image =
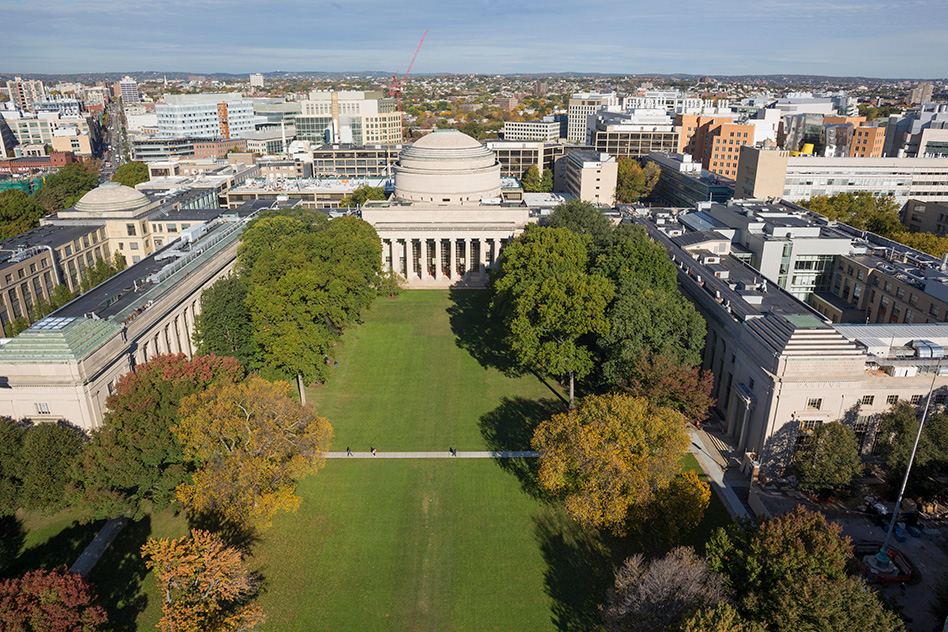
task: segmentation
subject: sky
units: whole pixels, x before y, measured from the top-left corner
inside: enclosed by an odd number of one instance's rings
[[[0,0],[0,73],[55,73],[165,71],[250,73],[276,71],[382,71],[403,74],[424,31],[429,31],[413,68],[414,73],[543,73],[566,72],[625,74],[672,73],[727,75],[784,74],[917,78],[948,78],[948,0],[652,0],[466,0],[73,0]]]

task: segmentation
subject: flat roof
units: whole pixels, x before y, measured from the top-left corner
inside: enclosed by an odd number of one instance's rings
[[[12,251],[35,246],[50,246],[54,248],[58,248],[94,231],[105,227],[105,223],[96,223],[79,226],[61,225],[44,225],[30,230],[0,242],[0,251]]]

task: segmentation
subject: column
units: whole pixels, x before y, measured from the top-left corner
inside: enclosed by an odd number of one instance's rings
[[[452,237],[449,241],[449,263],[448,268],[449,278],[453,280],[457,278],[457,244],[456,239]]]
[[[189,357],[194,357],[194,351],[192,343],[193,327],[193,322],[188,317],[187,306],[181,316],[184,327],[185,347],[185,351]]]
[[[464,251],[464,276],[466,277],[468,273],[472,270],[471,252],[471,248],[472,240],[469,238],[465,238],[464,241],[465,246]]]
[[[409,238],[405,238],[405,278],[408,279],[412,278],[413,271],[412,240]]]
[[[170,341],[169,341],[174,353],[181,353],[182,350],[180,342],[179,329],[177,321],[177,317],[174,317],[168,326]]]
[[[436,236],[434,244],[435,262],[435,280],[439,280],[443,277],[442,262],[443,255],[442,250],[442,240],[440,237]]]
[[[389,239],[388,244],[390,259],[390,269],[394,272],[399,273],[398,268],[398,260],[396,256],[396,239]]]
[[[428,238],[423,238],[419,240],[420,253],[419,251],[419,263],[421,274],[421,280],[426,281],[429,273],[428,264]]]

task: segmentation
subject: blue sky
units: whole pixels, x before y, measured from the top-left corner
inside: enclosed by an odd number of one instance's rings
[[[809,74],[939,78],[948,76],[948,0],[685,0],[644,2],[640,0],[509,0],[279,0],[0,0],[0,72],[39,73],[112,72],[144,70],[241,73],[276,70],[381,71],[404,72],[423,31],[429,32],[413,70],[420,73],[602,72],[606,73]]]

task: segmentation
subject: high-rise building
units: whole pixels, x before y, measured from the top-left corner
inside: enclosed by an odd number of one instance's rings
[[[619,105],[619,101],[615,92],[608,93],[575,93],[569,101],[568,110],[568,140],[578,143],[590,143],[591,141],[588,137],[587,121],[589,116],[597,113],[604,108]]]
[[[755,129],[753,125],[735,123],[733,117],[689,115],[679,115],[675,121],[680,130],[679,151],[690,154],[706,170],[732,179],[736,177],[740,147],[754,143]]]
[[[264,76],[260,73],[254,73],[250,75],[249,80],[249,84],[251,88],[260,88],[264,87],[265,83]]]
[[[599,205],[612,206],[615,200],[618,166],[616,159],[608,154],[583,150],[568,152],[565,156],[557,160],[554,170],[554,191],[572,194],[576,198]]]
[[[617,158],[625,156],[641,158],[654,151],[666,153],[677,153],[679,144],[679,130],[672,119],[663,111],[650,110],[643,112],[627,113],[601,112],[591,117],[592,129],[590,143],[598,153],[606,153]]]
[[[158,136],[174,138],[194,137],[201,138],[239,138],[245,133],[254,131],[254,111],[252,102],[238,94],[228,93],[206,93],[186,95],[165,95],[163,103],[156,104],[155,110],[157,116]]]
[[[138,84],[132,77],[126,76],[118,83],[119,87],[120,95],[123,101],[123,105],[136,104],[141,102],[140,96],[138,90]]]
[[[931,102],[933,93],[933,84],[930,82],[921,82],[916,87],[911,90],[909,98],[909,104],[914,105],[929,102]]]
[[[385,96],[383,92],[360,92],[352,91],[330,92],[315,92],[310,92],[309,99],[300,102],[301,112],[296,117],[296,136],[300,139],[320,143],[350,143],[356,145],[385,144],[396,144],[402,142],[402,114],[395,111],[395,100]]]
[[[9,92],[11,100],[18,108],[28,111],[32,111],[34,102],[46,99],[47,94],[43,82],[38,80],[24,80],[17,75],[14,80],[6,82],[7,88]]]

